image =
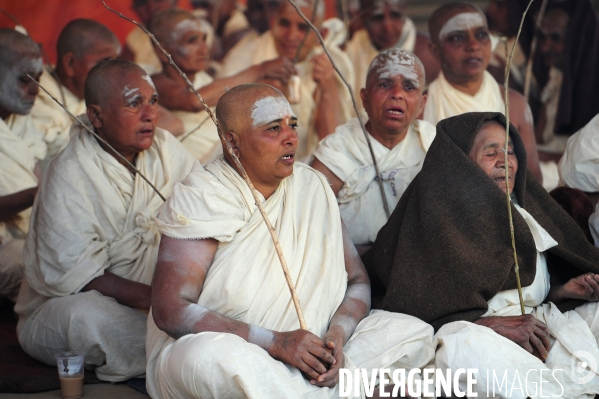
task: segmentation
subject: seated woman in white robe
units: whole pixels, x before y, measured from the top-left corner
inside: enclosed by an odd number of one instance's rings
[[[357,118],[337,128],[335,133],[323,139],[315,151],[311,166],[325,175],[329,181],[338,201],[342,217],[354,244],[360,253],[373,243],[378,232],[388,219],[382,199],[378,180],[382,179],[389,210],[393,210],[406,188],[421,168],[427,151],[435,135],[435,127],[425,121],[417,120],[426,103],[426,95],[424,94],[425,74],[423,65],[413,53],[393,47],[378,54],[370,65],[366,87],[361,89],[360,94],[369,120],[365,123],[381,175],[377,178],[371,154],[362,129]]]
[[[232,77],[214,80],[206,71],[210,60],[210,45],[213,40],[204,21],[185,11],[176,9],[159,12],[152,20],[150,29],[205,100],[208,106],[213,107],[221,96],[227,89],[243,83],[252,83],[274,75],[283,81],[294,72],[290,62],[266,62],[246,69]],[[222,150],[215,125],[210,119],[198,97],[191,91],[185,81],[170,63],[165,55],[157,49],[156,52],[162,63],[163,67],[161,72],[152,76],[161,99],[161,103],[183,122],[186,131],[179,138],[184,145],[203,165]]]
[[[416,318],[384,312],[370,312],[370,286],[366,272],[343,226],[335,199],[324,177],[306,165],[294,162],[297,147],[296,118],[283,94],[269,85],[241,85],[224,94],[217,106],[218,118],[234,151],[257,190],[263,207],[276,232],[307,324],[307,330],[300,329],[297,315],[271,237],[246,183],[241,177],[228,154],[212,161],[203,169],[197,168],[173,190],[173,195],[161,209],[156,220],[163,235],[153,284],[152,308],[148,326],[148,391],[153,398],[333,398],[339,395],[336,385],[340,368],[408,368],[424,368],[432,358],[432,328]]]
[[[151,282],[161,236],[152,219],[163,202],[159,195],[118,156],[77,123],[72,125],[70,144],[49,164],[32,213],[31,229],[24,251],[25,275],[15,310],[19,316],[17,334],[23,349],[33,357],[48,364],[55,364],[55,353],[72,350],[84,353],[86,368],[94,368],[98,378],[108,381],[120,381],[143,374],[145,370],[145,340],[147,312],[150,306]],[[165,196],[170,195],[173,185],[184,178],[196,162],[169,132],[155,127],[158,116],[157,93],[150,79],[140,67],[130,61],[112,60],[98,65],[90,71],[86,84],[87,117],[82,117],[82,122],[89,125],[120,154],[131,163]]]
[[[28,37],[12,29],[0,29],[0,81],[3,82],[0,91],[0,296],[15,301],[18,293],[23,274],[22,267],[22,256],[25,237],[28,231],[30,211],[37,191],[40,177],[38,163],[46,154],[46,145],[43,140],[43,134],[35,128],[29,115],[38,91],[36,83],[24,77],[28,74],[38,79],[42,72],[42,61],[39,48],[35,42]]]

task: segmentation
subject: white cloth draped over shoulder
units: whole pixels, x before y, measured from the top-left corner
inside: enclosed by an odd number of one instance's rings
[[[314,94],[318,86],[312,78],[312,64],[309,60],[314,56],[322,52],[321,46],[316,46],[306,59],[295,65],[301,80],[301,101],[296,104],[291,104],[291,108],[298,118],[298,128],[299,142],[296,153],[296,159],[301,160],[307,159],[317,146],[319,138],[314,126],[314,119],[316,112],[316,103],[314,99]],[[236,46],[227,54],[223,61],[219,77],[227,77],[235,75],[251,66],[275,59],[279,56],[272,33],[269,30],[255,39],[254,43],[244,42],[244,47]],[[329,46],[327,49],[346,80],[355,88],[355,73],[349,57],[336,46]],[[346,121],[355,116],[349,92],[337,75],[337,85],[342,111],[343,120]],[[248,49],[254,50],[250,53]]]
[[[485,71],[483,75],[483,79],[482,84],[478,92],[473,96],[465,93],[455,88],[447,81],[442,72],[439,75],[428,87],[428,98],[424,112],[423,119],[436,126],[440,120],[467,112],[499,112],[504,113],[505,109],[505,103],[501,94],[499,85],[489,72]]]
[[[46,154],[46,146],[44,142],[42,133],[36,130],[29,115],[25,116],[12,114],[6,121],[0,118],[0,196],[10,195],[26,189],[38,186],[38,180],[34,172],[36,163],[44,158]],[[14,301],[18,292],[23,273],[22,268],[22,255],[25,235],[28,231],[31,209],[27,208],[9,222],[0,222],[0,296],[5,296]]]
[[[69,140],[69,135],[70,127],[73,121],[72,117],[63,109],[46,93],[42,90],[40,90],[30,114],[37,129],[44,133],[44,139],[48,147],[47,160],[51,159],[66,146]],[[79,115],[86,112],[86,108],[85,101],[77,97],[69,90],[54,78],[51,74],[50,70],[45,69],[40,79],[40,83],[45,89],[74,115]]]
[[[291,331],[299,328],[299,322],[270,235],[245,182],[223,158],[219,157],[206,165],[206,171],[196,169],[180,184],[176,186],[171,197],[159,212],[156,222],[163,234],[180,239],[216,238],[219,244],[197,303],[204,307],[243,322],[277,331]],[[297,369],[271,358],[266,351],[232,334],[209,332],[187,335],[176,340],[160,330],[149,316],[148,321],[147,354],[148,358],[147,385],[150,396],[157,398],[193,397],[198,398],[246,397],[327,398],[338,397],[338,391],[311,385]],[[274,193],[262,203],[278,237],[310,331],[322,338],[333,315],[344,298],[347,284],[342,241],[341,222],[335,198],[323,175],[300,163],[295,163],[294,174],[282,181]],[[346,346],[346,367],[353,368],[359,363],[365,367],[401,366],[424,367],[432,359],[432,327],[409,316],[374,311],[373,315],[364,319]]]
[[[97,140],[79,125],[73,125],[70,142],[66,149],[50,163],[32,214],[32,229],[27,241],[25,255],[26,275],[29,285],[39,297],[59,297],[79,292],[88,282],[108,271],[127,279],[150,284],[155,264],[160,236],[152,218],[163,201],[141,177],[133,175],[110,154],[101,148]],[[138,154],[135,165],[165,196],[169,195],[174,184],[184,178],[195,161],[170,134],[157,127],[154,142],[149,149]],[[86,117],[81,117],[83,123],[89,123]]]
[[[360,90],[365,87],[367,74],[370,65],[373,59],[384,49],[379,50],[372,44],[367,29],[360,29],[354,33],[351,39],[347,44],[345,52],[349,57],[354,68],[357,84],[352,86],[360,110],[362,106],[360,95]],[[405,18],[405,20],[400,38],[394,47],[413,52],[416,44],[417,30],[415,25],[410,18]]]
[[[36,129],[30,115],[23,116],[13,114],[6,121],[0,118],[0,197],[38,186],[38,180],[34,172],[36,163],[46,157],[46,145],[43,139],[43,134]],[[16,228],[22,233],[28,233],[30,209],[19,213],[19,220],[12,222],[10,228]],[[7,230],[8,226],[0,221],[0,244],[10,236]]]
[[[599,113],[585,126],[580,130],[568,138],[566,149],[559,163],[560,179],[569,187],[576,188],[586,192],[599,192]]]
[[[338,127],[335,132],[322,140],[314,153],[314,157],[318,159],[344,183],[337,196],[341,214],[355,245],[367,245],[373,243],[379,230],[387,221],[373,163],[368,146],[358,120],[354,118],[346,124]],[[369,135],[383,180],[387,201],[392,212],[406,188],[420,170],[426,154],[436,134],[436,128],[426,121],[419,120],[411,125],[405,138],[391,150]]]
[[[170,111],[184,123],[185,133],[178,137],[178,138],[187,150],[202,164],[204,164],[216,155],[222,152],[222,146],[218,135],[216,126],[211,119],[206,111],[204,110],[198,112]],[[194,87],[198,90],[207,85],[213,82],[212,77],[203,71],[196,73],[193,83]]]
[[[436,336],[441,344],[436,357],[436,367],[443,368],[478,368],[478,397],[487,397],[491,387],[499,398],[526,398],[538,390],[542,379],[544,397],[593,398],[599,391],[598,364],[589,361],[589,357],[599,360],[599,349],[597,343],[599,336],[599,308],[597,303],[587,303],[563,314],[552,302],[544,303],[550,289],[550,278],[544,252],[558,244],[528,212],[515,203],[515,207],[526,222],[534,239],[537,251],[536,275],[532,284],[522,289],[525,311],[546,324],[551,333],[551,348],[545,363],[528,353],[518,345],[487,328],[468,322],[456,322],[447,324],[438,331]],[[488,303],[489,308],[483,317],[494,316],[521,316],[519,297],[517,289],[498,292]],[[571,368],[578,362],[588,362],[589,366],[582,373]],[[493,380],[493,371],[499,382],[507,374],[507,384],[502,384]],[[465,379],[460,381],[460,387],[465,388]],[[548,370],[541,376],[540,369]],[[472,355],[481,352],[481,357]],[[529,369],[538,371],[529,374]],[[589,375],[588,381],[582,377]]]

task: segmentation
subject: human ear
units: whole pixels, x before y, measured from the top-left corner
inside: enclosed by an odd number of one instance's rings
[[[103,127],[102,113],[101,107],[99,105],[95,104],[90,104],[87,108],[86,113],[92,125],[95,129],[98,129]]]
[[[232,132],[228,132],[226,133],[225,134],[225,138],[230,145],[236,157],[238,158],[240,157],[239,146],[239,137],[236,133]]]
[[[73,52],[69,52],[65,54],[64,54],[62,58],[62,62],[63,68],[67,76],[67,77],[71,78],[76,75],[74,68],[74,64],[76,60],[75,55]]]
[[[431,40],[428,44],[429,49],[430,51],[433,55],[436,60],[440,62],[440,50],[438,45],[436,44]]]

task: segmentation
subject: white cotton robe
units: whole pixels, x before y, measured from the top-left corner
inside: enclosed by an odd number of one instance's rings
[[[72,117],[63,109],[46,93],[42,90],[40,90],[30,114],[37,129],[44,133],[44,140],[48,146],[47,160],[50,160],[68,144],[70,127],[73,121]],[[40,83],[51,95],[59,101],[74,115],[79,115],[86,112],[86,108],[85,101],[77,97],[63,85],[53,77],[48,69],[45,69],[40,79]]]
[[[180,141],[184,146],[201,164],[205,164],[212,158],[222,152],[222,146],[217,131],[216,126],[206,111],[203,110],[198,112],[170,111],[184,123],[185,133],[178,137]],[[194,87],[198,90],[207,85],[213,82],[212,77],[202,70],[201,72],[196,73],[193,83]]]
[[[566,149],[559,163],[560,179],[569,187],[576,188],[586,192],[599,192],[599,113],[586,125],[580,130],[568,138]]]
[[[300,62],[295,65],[301,80],[301,102],[290,105],[299,122],[297,130],[299,138],[299,142],[295,158],[301,161],[308,159],[318,144],[319,137],[315,129],[314,123],[317,107],[314,97],[318,87],[316,83],[312,78],[312,64],[309,60],[314,56],[323,51],[317,45],[304,61]],[[272,33],[268,31],[256,38],[254,43],[245,42],[245,47],[234,47],[223,60],[223,65],[218,77],[227,77],[235,75],[251,66],[275,59],[279,56]],[[355,88],[355,73],[349,57],[336,46],[329,46],[328,49],[333,59],[344,77]],[[355,116],[349,92],[341,80],[337,77],[337,86],[342,112],[342,116],[344,123]],[[249,53],[248,49],[254,50]]]
[[[357,84],[353,86],[354,95],[361,109],[362,105],[360,94],[360,90],[366,86],[366,79],[369,67],[374,58],[384,49],[379,50],[372,44],[367,29],[360,29],[354,33],[351,39],[347,44],[345,52],[349,57],[354,68]],[[406,18],[402,30],[399,40],[394,47],[413,52],[415,47],[417,35],[416,26],[410,18]]]
[[[373,243],[379,230],[388,221],[384,210],[379,185],[369,149],[358,120],[355,118],[346,124],[338,127],[335,133],[323,139],[315,151],[313,156],[319,160],[344,183],[337,197],[342,218],[348,229],[351,239],[355,245],[369,245]],[[406,188],[421,169],[426,153],[436,134],[436,127],[425,121],[419,120],[411,125],[405,138],[392,149],[388,149],[373,137],[369,135],[381,174],[390,211],[394,209]]]
[[[245,182],[223,158],[219,157],[206,165],[206,171],[194,171],[174,189],[172,197],[161,209],[156,221],[164,235],[180,239],[216,238],[219,244],[197,303],[206,308],[243,322],[278,331],[291,331],[299,328],[299,323],[272,240]],[[210,332],[191,334],[175,339],[160,330],[149,316],[147,347],[148,360],[147,389],[153,398],[338,398],[338,390],[312,386],[302,375],[299,370],[271,358],[265,350],[233,334]],[[333,193],[323,175],[300,163],[296,163],[293,175],[283,180],[270,198],[262,203],[279,239],[309,330],[322,338],[333,315],[344,298],[347,282],[344,260],[340,217]],[[411,316],[375,311],[361,322],[345,347],[346,367],[380,367],[399,368],[425,367],[432,358],[432,327]]]
[[[35,358],[49,364],[55,364],[54,354],[69,350],[85,352],[86,367],[95,367],[98,378],[109,381],[119,381],[142,374],[145,370],[145,315],[95,291],[80,292],[88,283],[108,271],[126,279],[146,284],[151,284],[160,238],[159,231],[152,219],[163,201],[141,177],[133,175],[110,154],[102,149],[96,139],[79,125],[73,125],[70,143],[49,165],[33,209],[31,227],[24,254],[25,277],[15,309],[19,317],[17,332],[20,343],[26,352]],[[196,161],[169,132],[156,128],[153,146],[137,155],[136,166],[165,196],[169,196],[175,183],[186,176]],[[83,116],[84,123],[90,122]]]
[[[34,172],[37,162],[42,160],[46,154],[46,146],[44,142],[42,133],[34,127],[31,117],[12,114],[6,121],[0,118],[0,197],[38,186],[38,180]],[[29,220],[31,209],[23,210],[15,219],[8,222],[0,222],[0,296],[5,296],[14,301],[17,295],[23,274],[22,267],[22,256],[24,240],[29,228]]]
[[[517,209],[529,227],[537,248],[537,262],[535,279],[531,285],[522,289],[526,314],[532,315],[547,325],[551,333],[551,347],[548,357],[544,363],[513,342],[486,327],[463,321],[445,324],[436,334],[439,344],[435,362],[437,368],[446,369],[470,368],[477,369],[477,397],[523,398],[532,397],[594,398],[599,392],[598,362],[593,365],[592,359],[599,360],[599,349],[597,343],[599,336],[599,303],[587,303],[563,314],[553,303],[543,303],[550,290],[550,278],[544,252],[558,244],[529,213],[515,203]],[[499,292],[488,302],[489,310],[482,316],[519,316],[521,313],[517,289]],[[460,381],[460,388],[466,388],[466,381],[464,377]],[[576,369],[583,362],[589,362],[589,367]],[[540,389],[541,379],[543,384],[542,393]],[[541,369],[545,370],[541,376]]]

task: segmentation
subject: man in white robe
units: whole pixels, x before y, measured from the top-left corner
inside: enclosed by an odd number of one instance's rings
[[[291,63],[285,60],[266,62],[253,66],[231,77],[214,80],[206,71],[210,58],[210,45],[207,32],[202,21],[190,13],[182,10],[172,9],[157,13],[151,23],[151,30],[162,44],[167,52],[172,55],[174,61],[188,77],[209,106],[213,107],[226,89],[240,84],[254,82],[274,76],[284,80],[294,71]],[[220,152],[222,148],[215,126],[204,109],[203,105],[194,93],[190,91],[185,81],[162,53],[156,50],[163,65],[161,73],[151,76],[161,97],[161,103],[183,122],[185,133],[178,137],[194,157],[204,164]]]
[[[424,112],[423,119],[435,125],[442,119],[468,112],[505,112],[504,90],[486,70],[491,54],[491,41],[485,15],[477,6],[467,3],[450,3],[441,6],[432,14],[428,22],[433,55],[440,61],[441,73],[428,87],[428,100]],[[540,180],[543,176],[539,164],[531,110],[522,95],[510,89],[509,93],[510,121],[515,125],[523,139],[527,152],[528,166],[535,177]],[[548,189],[554,188],[553,178],[549,179],[551,184]]]
[[[0,80],[2,84],[0,91],[0,295],[15,301],[23,274],[22,267],[22,255],[25,237],[28,231],[30,210],[37,190],[40,176],[37,164],[47,153],[42,133],[35,128],[29,114],[38,91],[37,85],[26,77],[27,73],[38,80],[42,72],[42,61],[38,46],[29,37],[10,29],[0,29]]]
[[[427,102],[424,93],[425,74],[423,65],[413,53],[393,47],[378,54],[371,64],[366,85],[360,92],[368,117],[366,126],[383,181],[389,210],[392,212],[404,191],[421,168],[427,151],[435,135],[435,127],[425,121],[417,120]],[[378,232],[387,220],[372,158],[360,124],[357,118],[336,129],[335,133],[322,140],[314,153],[314,159],[311,165],[327,177],[337,198],[342,218],[355,246],[368,246],[374,241]]]
[[[427,82],[432,81],[437,75],[439,71],[438,61],[431,54],[428,45],[430,41],[426,35],[417,32],[414,22],[405,15],[405,0],[361,0],[361,10],[363,14],[364,28],[355,32],[345,48],[354,68],[357,84],[354,88],[356,98],[360,98],[360,89],[365,87],[367,74],[370,64],[379,52],[391,48],[398,48],[415,53],[424,64]]]
[[[233,75],[249,67],[266,61],[284,58],[295,63],[295,73],[299,78],[299,99],[291,99],[289,86],[292,82],[281,84],[278,80],[264,81],[280,89],[290,100],[293,111],[303,123],[297,128],[300,139],[297,155],[299,161],[306,160],[315,149],[320,139],[333,132],[336,127],[346,122],[355,115],[349,92],[334,70],[329,60],[320,47],[317,37],[293,7],[286,1],[282,1],[275,19],[270,30],[260,36],[252,43],[246,42],[244,47],[233,48],[225,58],[219,76],[225,77]],[[352,87],[355,87],[355,73],[349,57],[336,46],[326,47],[342,74]],[[312,23],[320,30],[324,17],[324,2],[319,2],[315,18]],[[299,7],[308,18],[312,16],[314,0],[306,0],[301,3]],[[298,50],[307,32],[308,36],[298,56]]]
[[[148,391],[153,398],[301,398],[338,398],[337,380],[339,368],[413,368],[426,366],[432,355],[432,328],[415,318],[383,312],[370,312],[370,287],[368,277],[341,221],[335,199],[324,177],[306,165],[294,162],[298,138],[295,129],[297,119],[282,93],[266,85],[242,85],[223,95],[217,106],[218,118],[234,151],[257,190],[260,200],[280,242],[308,329],[302,331],[270,236],[247,185],[236,170],[228,154],[209,163],[204,170],[197,168],[174,190],[172,196],[161,209],[156,220],[163,235],[153,286],[152,310],[148,325]]]
[[[163,202],[159,195],[118,156],[78,124],[73,124],[70,143],[49,165],[32,213],[31,230],[24,251],[25,275],[15,310],[19,316],[17,332],[22,347],[31,356],[48,364],[55,364],[54,354],[70,350],[84,352],[86,368],[94,368],[98,378],[107,381],[120,381],[143,374],[145,370],[145,340],[147,312],[150,306],[151,282],[160,240],[159,232],[152,219]],[[151,80],[140,67],[130,61],[112,60],[98,65],[90,71],[85,88],[87,115],[82,117],[82,122],[89,125],[120,154],[131,163],[165,196],[169,196],[175,183],[185,177],[196,162],[171,134],[155,126],[158,117],[157,94]]]
[[[121,46],[116,36],[107,27],[100,23],[89,19],[75,19],[67,24],[58,37],[57,46],[57,62],[55,70],[45,69],[40,80],[42,86],[74,115],[79,115],[85,113],[84,86],[87,75],[94,66],[102,61],[117,58],[121,51]],[[48,148],[47,158],[51,159],[67,145],[69,138],[69,132],[72,121],[72,117],[64,110],[44,91],[40,90],[31,114],[36,127],[43,132]]]

